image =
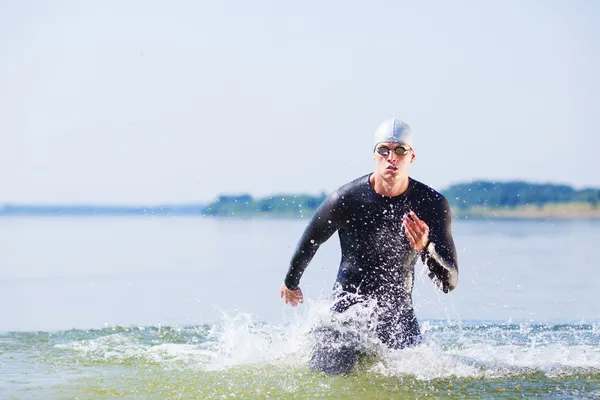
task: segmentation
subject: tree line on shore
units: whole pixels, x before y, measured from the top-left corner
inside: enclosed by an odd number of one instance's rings
[[[577,190],[568,185],[546,184],[538,184],[519,181],[505,182],[476,181],[474,182],[455,184],[443,191],[451,206],[461,209],[482,208],[504,208],[513,209],[524,206],[536,206],[541,208],[549,204],[586,203],[596,209],[600,203],[600,189],[592,189],[592,188]]]
[[[474,182],[454,184],[442,191],[451,207],[464,211],[475,208],[492,209],[515,209],[519,207],[533,205],[540,208],[550,204],[566,204],[581,203],[588,204],[593,208],[597,208],[600,204],[600,189],[587,189],[577,190],[567,185],[529,183],[520,181],[505,182],[475,181]],[[271,213],[294,215],[312,214],[325,198],[327,194],[323,193],[317,196],[303,195],[288,195],[272,196],[256,199],[248,195],[234,196],[221,196],[205,208],[204,215],[242,215],[250,212]]]
[[[0,215],[183,215],[228,216],[265,215],[302,217],[312,215],[326,197],[325,192],[318,195],[300,194],[285,194],[256,198],[248,194],[234,195],[221,195],[214,201],[206,205],[198,204],[146,206],[105,206],[83,205],[35,205],[13,204],[0,205]],[[452,207],[463,211],[474,209],[516,209],[523,206],[535,206],[541,208],[550,204],[586,204],[595,209],[600,206],[600,189],[584,189],[578,190],[568,185],[540,184],[517,181],[505,182],[475,181],[466,183],[455,184],[442,191]]]

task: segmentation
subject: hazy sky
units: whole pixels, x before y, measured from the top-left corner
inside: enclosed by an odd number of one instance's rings
[[[577,186],[600,186],[600,74],[600,1],[301,1],[94,1],[0,1],[0,202],[178,203],[210,200],[219,193],[265,194],[328,191],[372,170],[372,133],[381,121],[395,115],[413,126],[417,161],[410,175],[440,190],[452,183],[478,178],[500,180],[519,179],[568,183]]]

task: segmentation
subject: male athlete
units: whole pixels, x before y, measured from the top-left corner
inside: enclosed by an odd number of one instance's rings
[[[396,118],[382,123],[375,132],[373,153],[376,166],[375,171],[346,184],[329,195],[317,210],[300,239],[281,289],[281,297],[294,307],[303,302],[303,295],[299,285],[301,276],[321,244],[338,230],[342,256],[336,282],[334,316],[348,315],[369,303],[373,312],[366,320],[353,322],[361,330],[368,331],[386,345],[396,349],[417,344],[420,339],[419,326],[412,307],[412,294],[415,262],[420,258],[427,266],[430,278],[446,293],[456,288],[458,277],[456,250],[451,234],[451,218],[449,205],[444,196],[431,188],[409,177],[408,168],[415,160],[411,127]],[[310,369],[330,373],[346,373],[355,363],[361,350],[355,339],[338,329],[324,328],[316,330],[317,338],[310,362]]]

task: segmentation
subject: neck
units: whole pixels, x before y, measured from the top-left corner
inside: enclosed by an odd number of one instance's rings
[[[400,195],[405,192],[408,188],[409,184],[409,179],[408,175],[404,176],[398,177],[392,180],[387,180],[382,176],[374,172],[370,177],[370,183],[376,193],[385,196],[392,197]]]

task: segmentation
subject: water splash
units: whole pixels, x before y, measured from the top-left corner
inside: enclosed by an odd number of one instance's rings
[[[421,325],[425,342],[413,348],[392,351],[369,337],[362,343],[370,354],[358,369],[385,376],[411,376],[419,380],[431,380],[450,377],[493,378],[535,373],[541,373],[548,377],[584,373],[600,374],[600,336],[595,325],[471,324],[452,325],[447,322],[426,321]],[[311,330],[330,320],[327,303],[308,301],[304,310],[296,313],[285,323],[273,325],[254,320],[251,314],[243,313],[223,314],[220,322],[211,326],[189,327],[160,327],[107,329],[80,335],[77,340],[54,344],[55,348],[64,352],[63,356],[76,358],[77,362],[98,363],[144,363],[160,365],[165,368],[193,369],[207,371],[220,371],[243,366],[270,366],[305,370],[312,345]]]

